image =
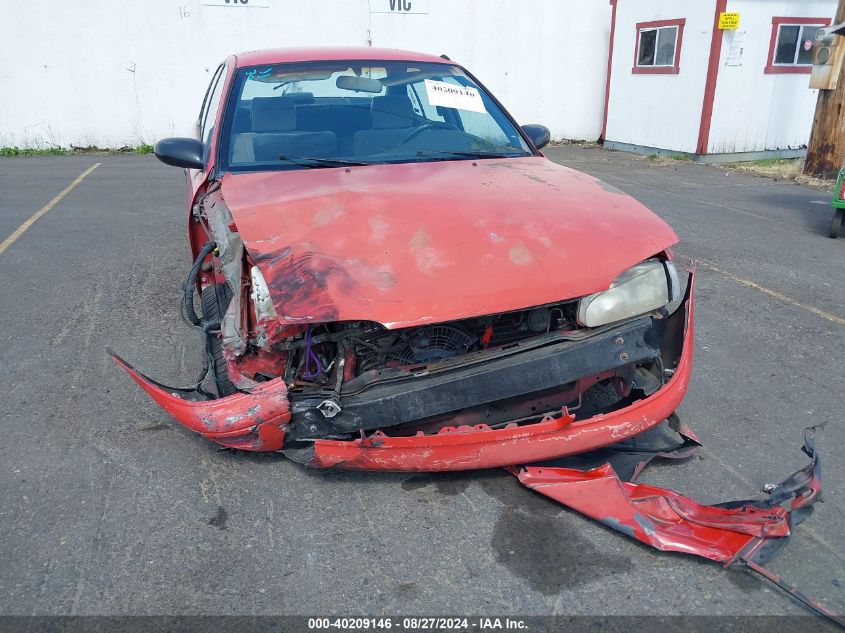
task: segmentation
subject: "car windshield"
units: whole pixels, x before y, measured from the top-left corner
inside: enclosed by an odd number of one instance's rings
[[[533,155],[531,150],[508,117],[486,92],[458,67],[448,64],[409,62],[359,62],[331,61],[273,65],[240,69],[231,92],[221,146],[224,168],[230,171],[315,168],[365,164],[472,159]]]

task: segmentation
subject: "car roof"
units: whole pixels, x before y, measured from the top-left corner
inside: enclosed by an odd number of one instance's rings
[[[283,48],[244,52],[234,55],[237,67],[292,62],[346,60],[428,62],[455,64],[447,59],[433,55],[402,50],[366,47],[321,47],[319,48]]]

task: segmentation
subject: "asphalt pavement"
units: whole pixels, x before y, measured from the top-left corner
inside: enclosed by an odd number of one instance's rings
[[[165,384],[193,383],[200,366],[200,339],[179,318],[180,286],[188,268],[182,172],[145,155],[0,159],[0,241],[95,163],[102,164],[0,254],[2,449],[0,461],[0,614],[461,614],[498,615],[595,614],[806,614],[805,608],[761,579],[692,557],[656,552],[527,490],[502,470],[450,474],[377,474],[308,470],[277,456],[226,452],[184,430],[153,404],[105,355],[107,345]],[[824,473],[824,500],[772,565],[782,576],[841,612],[845,611],[845,428],[841,406],[845,379],[845,241],[825,237],[831,216],[829,194],[802,186],[690,163],[658,164],[640,156],[562,145],[547,150],[551,159],[597,176],[637,198],[671,223],[682,239],[677,252],[700,260],[696,291],[697,333],[693,381],[678,414],[699,433],[706,447],[700,459],[648,469],[643,481],[673,488],[706,503],[752,496],[807,463],[800,449],[804,427],[825,424],[818,434]]]

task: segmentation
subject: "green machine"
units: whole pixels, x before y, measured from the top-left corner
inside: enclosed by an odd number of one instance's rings
[[[841,230],[845,213],[845,192],[843,192],[843,182],[845,182],[845,167],[839,171],[839,172],[833,195],[832,204],[834,208],[834,213],[829,233],[830,237],[835,239],[839,237]]]

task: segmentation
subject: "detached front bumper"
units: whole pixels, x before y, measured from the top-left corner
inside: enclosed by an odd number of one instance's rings
[[[156,383],[113,354],[114,358],[158,404],[184,426],[224,446],[255,451],[283,451],[292,459],[314,467],[393,471],[437,471],[478,469],[522,464],[591,451],[642,433],[669,418],[685,396],[691,373],[693,349],[693,274],[690,274],[686,295],[674,317],[684,317],[678,362],[673,375],[653,394],[615,411],[579,420],[565,409],[556,415],[546,415],[541,421],[520,426],[515,423],[495,429],[483,424],[446,426],[437,433],[395,437],[378,430],[367,435],[362,424],[359,438],[347,440],[317,439],[285,447],[285,437],[292,419],[288,388],[280,378],[261,384],[252,391],[214,400],[201,400],[195,391],[173,389]]]
[[[116,354],[109,350],[111,356],[139,385],[157,404],[185,427],[226,447],[252,451],[281,451],[285,435],[283,429],[290,419],[290,408],[284,381],[278,379],[261,384],[250,393],[242,393],[214,400],[200,400],[196,391],[167,387],[156,382],[142,374]]]

